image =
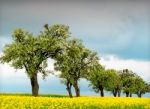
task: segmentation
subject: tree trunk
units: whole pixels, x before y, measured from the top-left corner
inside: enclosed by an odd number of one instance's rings
[[[114,89],[113,92],[113,96],[116,97],[117,95],[117,89]]]
[[[126,97],[129,97],[129,92],[126,92]]]
[[[130,93],[130,97],[132,97],[132,93]]]
[[[136,94],[139,95],[137,96],[141,98],[142,97],[142,93],[140,92]]]
[[[66,90],[67,90],[70,98],[74,97],[72,95],[71,89],[72,85],[70,82],[69,82],[67,82],[67,86]]]
[[[140,99],[142,96],[141,92],[139,95]]]
[[[38,96],[39,86],[37,77],[37,73],[34,73],[30,79],[31,83],[32,91],[32,96],[36,96],[34,97]]]
[[[74,81],[74,87],[75,89],[76,97],[80,97],[80,90],[78,85],[78,81],[76,81],[78,80]]]
[[[104,91],[102,86],[99,87],[100,92],[100,96],[103,97],[104,97]]]
[[[118,96],[119,98],[121,94],[121,90],[118,90]]]
[[[102,90],[104,89],[100,90],[100,93],[101,97],[104,97],[104,90]]]

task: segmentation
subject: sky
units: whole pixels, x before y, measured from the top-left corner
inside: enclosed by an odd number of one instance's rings
[[[29,1],[24,1],[22,0],[18,1],[12,0],[10,1],[6,0],[4,1],[0,1],[0,53],[2,56],[3,52],[4,46],[12,41],[11,35],[16,28],[22,28],[36,35],[43,29],[43,25],[47,23],[50,25],[57,24],[64,24],[69,26],[70,28],[71,35],[82,40],[86,47],[92,50],[97,52],[100,59],[100,63],[107,68],[113,68],[119,70],[127,68],[132,70],[139,75],[148,82],[150,82],[149,77],[150,79],[150,1],[148,0],[104,0],[90,0],[75,0],[69,0],[71,1],[63,0],[48,1],[44,0],[35,2],[35,0]],[[30,82],[23,70],[17,70],[13,68],[8,64],[0,64],[0,92],[31,92]],[[40,93],[57,93],[66,94],[65,86],[60,83],[60,79],[54,76],[50,75],[45,79],[47,80],[42,80],[41,75],[39,75]],[[80,82],[81,92],[82,95],[98,95],[93,92],[91,88],[88,87],[88,82],[82,78]],[[50,59],[48,62],[49,64],[48,68],[53,70],[53,65],[54,61]]]

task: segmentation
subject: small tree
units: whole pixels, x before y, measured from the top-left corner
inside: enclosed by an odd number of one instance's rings
[[[95,67],[94,65],[93,70],[88,80],[90,81],[90,85],[94,90],[96,93],[100,92],[100,96],[103,97],[104,97],[104,89],[109,90],[115,89],[114,88],[116,84],[114,81],[116,81],[115,78],[116,78],[116,74],[114,70],[110,69],[106,70],[99,64],[95,65]]]
[[[135,86],[134,90],[135,88],[134,93],[137,94],[138,97],[143,97],[141,96],[147,92],[150,92],[150,85],[145,82],[140,76],[137,76],[135,79],[135,83],[134,88]]]
[[[64,72],[58,75],[59,77],[60,79],[61,77],[61,84],[62,82],[65,86],[66,84],[66,89],[68,93],[70,98],[74,97],[72,95],[72,90],[71,92],[73,81],[73,79],[71,75],[69,75],[68,71],[69,73],[69,67],[68,69],[69,65],[68,67],[64,61],[66,55],[63,54],[63,58],[62,55],[60,58],[59,56],[59,61],[57,61],[54,65],[54,67],[56,71],[59,71]],[[64,62],[64,64],[60,64],[63,62]]]
[[[61,82],[66,85],[66,89],[68,93],[70,98],[72,98],[73,97],[72,92],[72,82],[70,78],[65,78],[67,77],[63,78]]]
[[[110,73],[109,74],[110,78],[108,87],[106,87],[106,91],[107,90],[112,92],[114,97],[116,97],[118,95],[119,98],[120,96],[120,95],[122,87],[122,81],[119,74],[116,70],[112,69],[110,69],[106,71]]]
[[[129,96],[131,97],[133,92],[134,92],[134,87],[135,83],[134,85],[135,77],[137,75],[134,75],[136,74],[131,71],[127,69],[125,69],[121,71],[120,74],[123,85],[123,90],[126,95],[126,97],[130,97]]]
[[[47,75],[47,71],[45,69],[47,66],[47,59],[50,58],[56,59],[57,55],[61,53],[63,51],[66,40],[70,35],[68,26],[62,25],[54,25],[49,27],[47,23],[45,26],[45,30],[41,32],[41,34],[36,37],[35,38],[32,34],[21,29],[18,29],[14,31],[13,36],[13,42],[10,44],[6,45],[3,53],[4,53],[2,57],[0,57],[0,60],[3,64],[4,62],[9,63],[11,63],[13,67],[17,69],[21,69],[25,68],[27,74],[30,79],[31,83],[32,90],[32,94],[33,96],[37,96],[38,94],[39,87],[37,75],[39,72],[43,74],[43,78],[44,77]]]

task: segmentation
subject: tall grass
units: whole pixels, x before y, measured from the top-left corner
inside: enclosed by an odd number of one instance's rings
[[[7,96],[32,96],[32,94],[28,93],[0,93],[0,96],[4,95]],[[55,94],[39,94],[39,97],[69,97],[67,95]]]

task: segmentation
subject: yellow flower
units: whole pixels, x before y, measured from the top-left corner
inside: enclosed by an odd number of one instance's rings
[[[104,98],[98,97],[85,97],[73,98],[71,99],[66,97],[62,98],[48,97],[39,97],[21,96],[2,96],[4,95],[0,96],[0,108],[3,109],[150,109],[150,99],[148,98],[133,98],[119,97],[113,98],[115,97],[102,97]]]

